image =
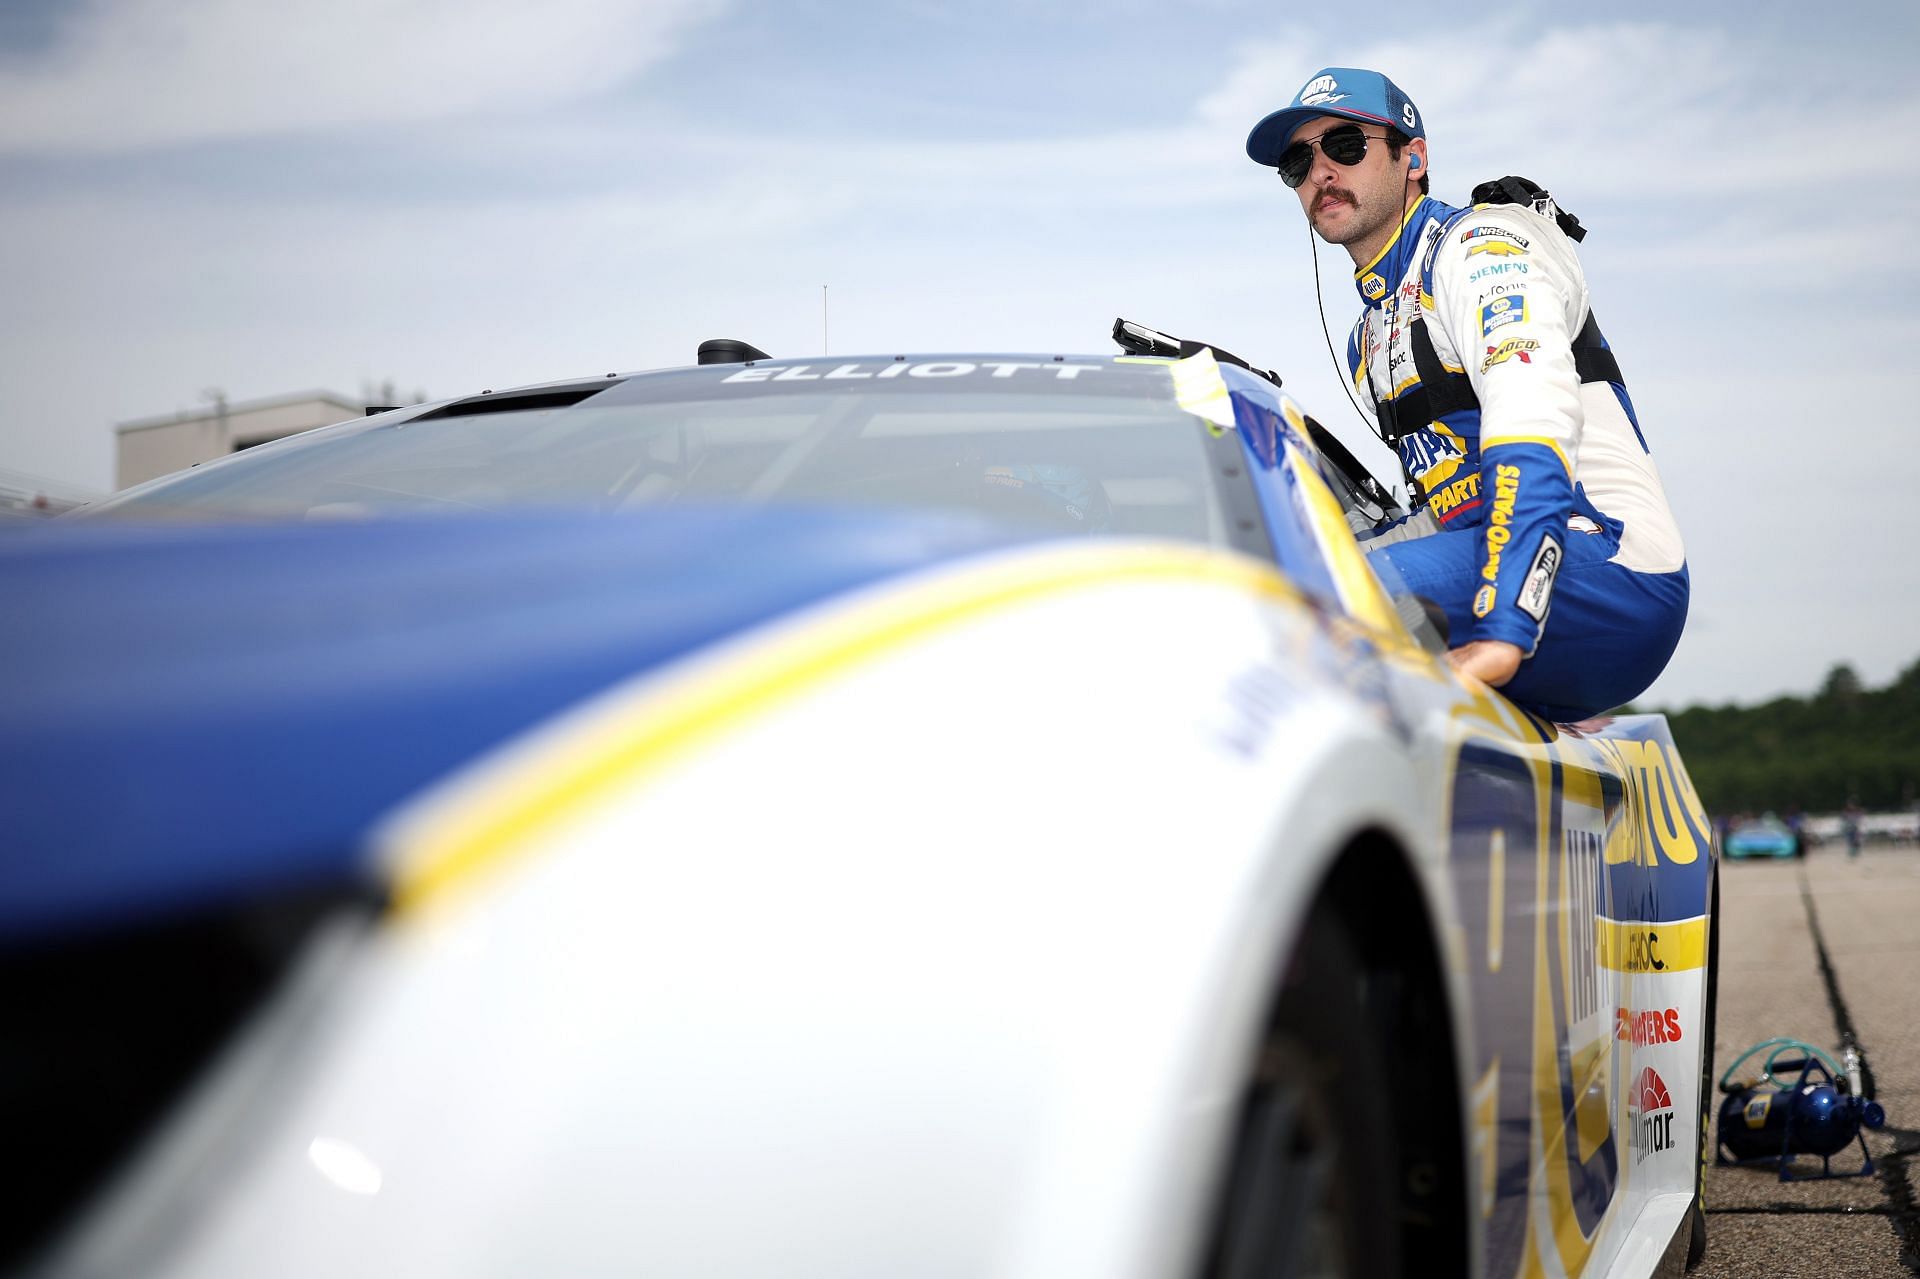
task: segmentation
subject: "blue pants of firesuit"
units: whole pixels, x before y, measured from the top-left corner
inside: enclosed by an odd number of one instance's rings
[[[1555,583],[1546,625],[1535,651],[1500,692],[1525,709],[1555,722],[1574,722],[1623,705],[1649,687],[1665,667],[1678,642],[1687,614],[1690,585],[1687,567],[1665,574],[1635,572],[1609,561],[1618,549],[1617,539],[1605,532],[1565,534],[1566,557]],[[1484,528],[1441,532],[1386,546],[1371,554],[1388,561],[1409,591],[1437,602],[1447,615],[1452,647],[1464,644],[1473,633],[1472,599],[1480,583],[1479,571],[1485,545]]]

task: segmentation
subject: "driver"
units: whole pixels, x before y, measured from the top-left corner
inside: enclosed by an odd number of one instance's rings
[[[1348,372],[1384,439],[1397,450],[1409,478],[1411,515],[1372,536],[1367,549],[1391,564],[1408,588],[1443,607],[1453,639],[1450,663],[1548,718],[1571,722],[1623,704],[1644,691],[1662,671],[1678,641],[1688,608],[1689,580],[1682,542],[1617,365],[1593,319],[1583,273],[1564,225],[1584,234],[1541,193],[1529,202],[1452,207],[1430,197],[1424,122],[1407,95],[1377,71],[1335,67],[1316,73],[1286,107],[1262,118],[1248,137],[1247,153],[1295,189],[1313,232],[1350,253],[1363,310],[1348,342]]]

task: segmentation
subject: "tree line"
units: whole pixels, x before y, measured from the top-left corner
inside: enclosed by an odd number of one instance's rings
[[[1866,689],[1851,666],[1839,664],[1830,671],[1818,692],[1810,697],[1782,697],[1758,706],[1693,707],[1666,713],[1685,766],[1710,814],[1770,811],[1832,812],[1853,801],[1867,810],[1911,809],[1920,795],[1920,662],[1915,662],[1885,689]]]

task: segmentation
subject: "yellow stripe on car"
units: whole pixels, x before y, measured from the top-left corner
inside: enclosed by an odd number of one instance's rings
[[[1705,916],[1686,920],[1667,922],[1625,922],[1602,918],[1597,920],[1596,944],[1600,966],[1611,971],[1633,974],[1684,971],[1705,968],[1709,925]]]
[[[1412,647],[1415,643],[1355,540],[1338,501],[1325,482],[1298,450],[1288,450],[1285,462],[1302,500],[1302,507],[1322,551],[1341,601],[1348,614],[1379,634],[1382,639],[1399,646]]]
[[[685,678],[642,679],[611,693],[520,754],[487,766],[392,826],[387,841],[396,911],[407,914],[531,845],[541,832],[618,786],[626,786],[721,732],[860,664],[981,616],[1047,598],[1124,581],[1183,579],[1232,585],[1268,598],[1298,600],[1298,592],[1271,567],[1236,554],[1206,548],[1114,543],[1054,547],[991,561],[890,592],[864,605],[825,612]]]

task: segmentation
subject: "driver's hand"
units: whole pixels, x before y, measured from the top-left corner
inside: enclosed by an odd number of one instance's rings
[[[1502,687],[1514,677],[1524,656],[1523,650],[1519,646],[1502,641],[1476,640],[1448,651],[1448,660],[1455,672],[1473,676],[1491,687]]]

